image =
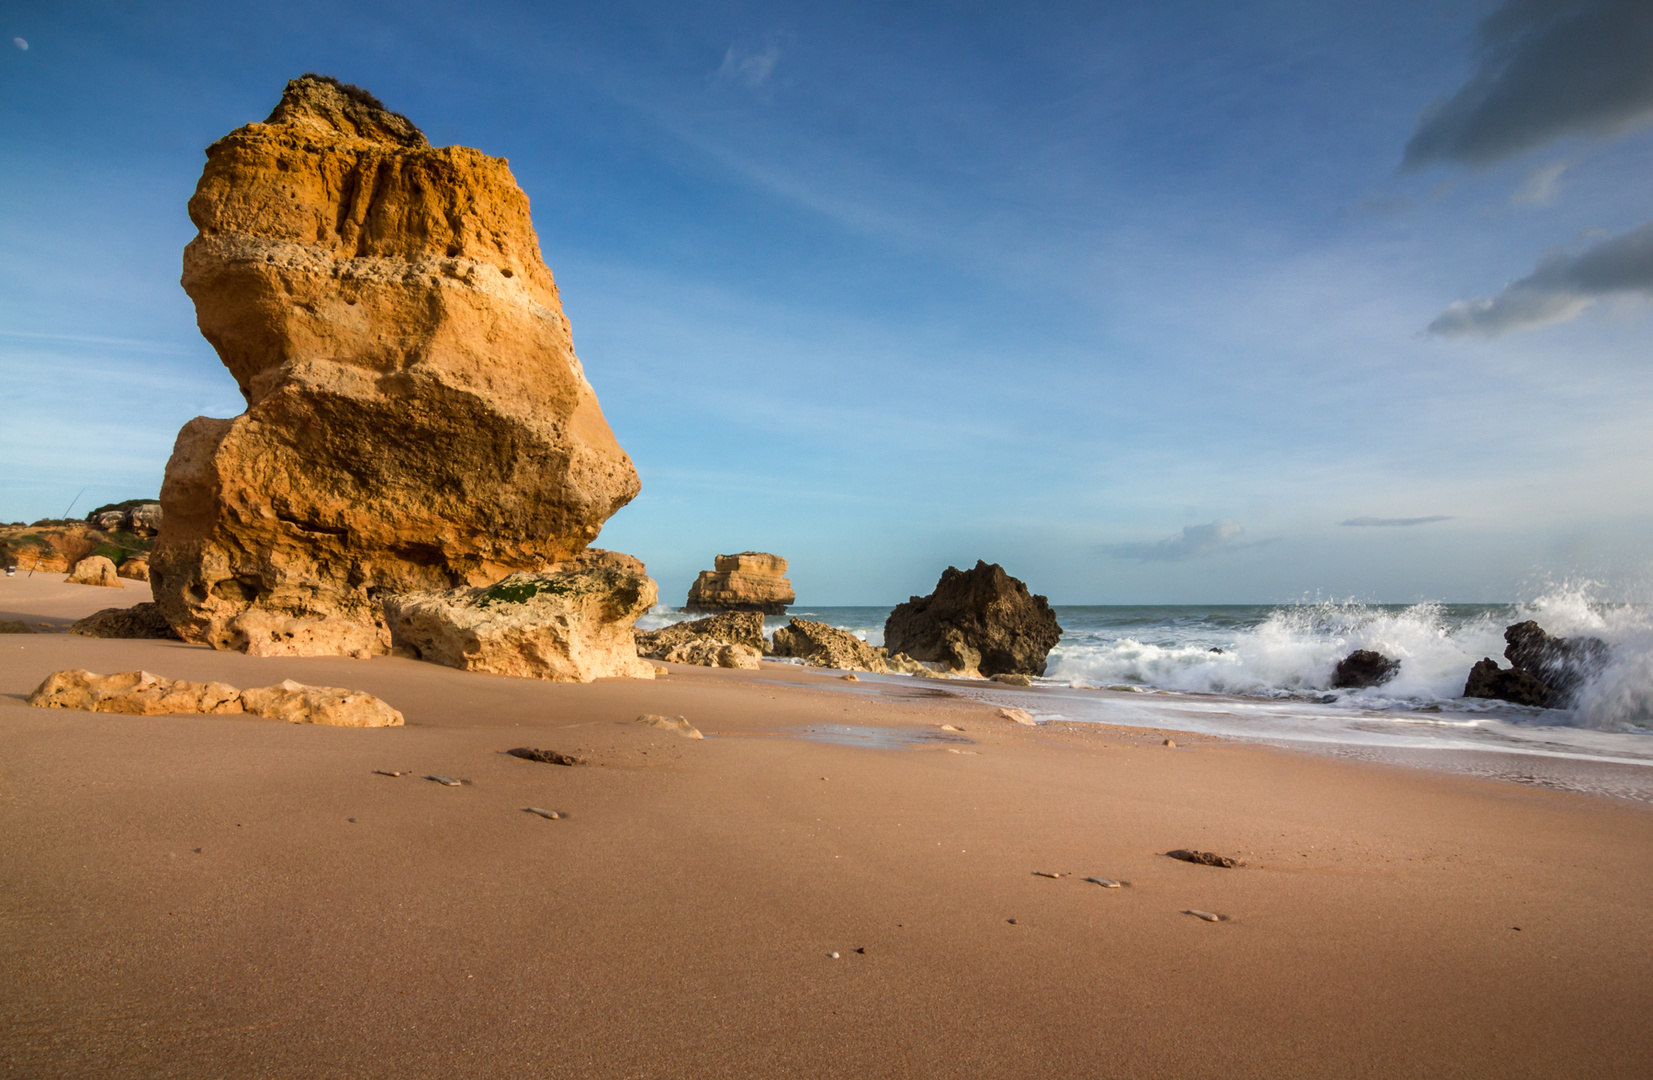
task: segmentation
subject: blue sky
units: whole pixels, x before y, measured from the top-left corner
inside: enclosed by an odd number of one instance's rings
[[[1380,601],[1505,599],[1585,576],[1619,599],[1653,599],[1653,317],[1653,126],[1653,6],[1644,1],[1473,3],[811,4],[13,3],[0,18],[0,520],[57,516],[83,486],[76,508],[156,492],[174,434],[192,415],[234,415],[242,405],[176,281],[204,146],[274,107],[286,79],[314,69],[366,87],[442,144],[463,143],[506,158],[527,193],[588,374],[644,485],[598,542],[643,557],[672,601],[715,553],[752,548],[784,553],[806,604],[893,602],[930,589],[943,566],[995,560],[1058,603],[1267,602],[1319,595]]]

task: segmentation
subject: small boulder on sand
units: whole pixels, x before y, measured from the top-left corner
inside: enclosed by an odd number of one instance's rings
[[[73,566],[66,579],[67,583],[117,588],[125,588],[120,580],[114,563],[105,556],[93,555],[82,559]]]
[[[702,733],[695,728],[682,716],[665,716],[653,714],[645,714],[637,717],[635,722],[662,729],[692,739],[704,739]]]
[[[177,636],[161,614],[158,605],[152,602],[145,602],[122,608],[106,608],[75,622],[69,629],[69,633],[96,638],[177,640]]]
[[[997,712],[1000,718],[1011,721],[1019,725],[1028,726],[1036,726],[1033,716],[1025,710],[1017,708],[1002,708]]]

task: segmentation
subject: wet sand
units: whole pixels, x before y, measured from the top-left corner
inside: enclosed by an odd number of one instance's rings
[[[1653,1065],[1653,809],[1627,801],[1177,735],[1174,750],[1149,730],[1073,725],[1017,726],[927,683],[876,685],[767,662],[756,674],[675,667],[667,679],[568,685],[472,675],[401,659],[256,659],[167,642],[104,641],[45,634],[0,639],[0,1074],[21,1077],[1474,1077],[1645,1077]],[[363,732],[231,717],[129,717],[27,708],[22,697],[62,666],[266,685],[284,678],[370,690],[405,712],[407,727]],[[54,622],[145,594],[0,578],[0,617]],[[638,713],[682,714],[708,735],[696,742],[634,724]],[[501,754],[522,744],[581,755],[589,764],[561,768]],[[1234,871],[1185,864],[1162,854],[1185,846],[1243,858]],[[1082,881],[1088,874],[1131,881],[1113,891]],[[419,778],[434,772],[466,780],[453,789]],[[522,812],[531,805],[568,813],[554,822]],[[1181,913],[1193,907],[1229,917],[1211,924]]]

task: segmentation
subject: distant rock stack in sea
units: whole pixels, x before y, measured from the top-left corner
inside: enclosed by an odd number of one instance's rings
[[[245,396],[248,410],[233,419],[195,418],[181,429],[160,495],[165,523],[151,565],[153,592],[168,622],[185,640],[262,655],[383,655],[394,645],[384,601],[401,594],[457,591],[455,604],[503,618],[511,596],[537,596],[552,620],[552,597],[579,595],[580,619],[603,621],[607,643],[576,665],[538,664],[542,677],[577,678],[653,671],[630,650],[630,621],[655,600],[654,584],[634,560],[580,559],[606,520],[638,494],[639,476],[613,435],[577,357],[552,275],[542,260],[526,197],[503,160],[463,147],[432,148],[417,127],[360,88],[311,74],[290,82],[273,113],[214,142],[188,212],[200,233],[184,250],[182,285],[196,305],[198,324]],[[581,575],[578,585],[543,583],[480,594],[514,573]]]
[[[684,610],[695,612],[751,611],[774,615],[785,615],[787,607],[795,602],[795,594],[786,575],[788,560],[769,553],[749,551],[731,555],[718,555],[715,559],[715,570],[701,572],[689,591]]]

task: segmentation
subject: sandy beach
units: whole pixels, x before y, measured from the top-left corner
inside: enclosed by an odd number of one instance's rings
[[[260,659],[171,642],[96,640],[45,632],[0,639],[0,1068],[14,1077],[1585,1077],[1641,1077],[1653,1066],[1653,812],[1646,804],[1253,746],[1096,725],[1017,726],[928,682],[878,684],[766,661],[757,673],[674,667],[663,680],[557,684],[460,672],[405,659]],[[406,713],[404,728],[350,731],[235,717],[136,717],[29,708],[22,699],[50,672],[68,666],[265,686],[285,678],[372,691]],[[148,597],[140,582],[119,593],[35,577],[0,580],[0,618],[52,623]],[[697,742],[636,724],[638,713],[682,714],[707,735]],[[504,755],[520,745],[578,754],[587,764],[560,768]],[[1236,870],[1191,865],[1163,855],[1180,847],[1239,857]],[[1084,877],[1126,879],[1129,887],[1104,890]]]

